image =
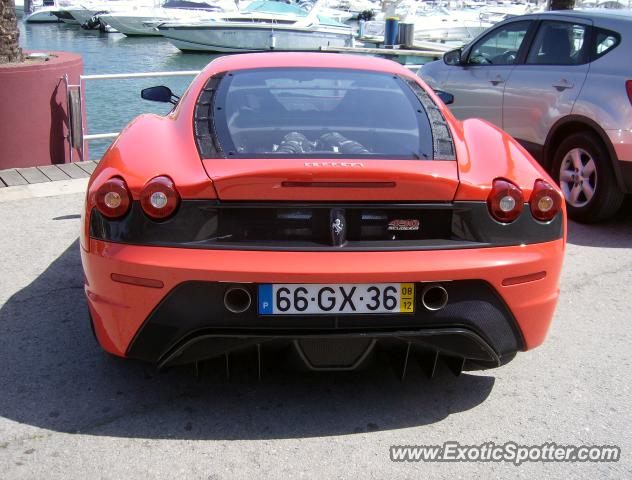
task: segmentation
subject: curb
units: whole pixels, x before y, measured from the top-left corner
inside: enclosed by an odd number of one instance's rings
[[[87,188],[89,178],[80,178],[51,182],[21,185],[0,188],[0,203],[4,202],[34,198],[39,198],[56,196],[68,194],[85,193]]]

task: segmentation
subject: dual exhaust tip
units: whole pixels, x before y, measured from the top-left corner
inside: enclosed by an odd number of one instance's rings
[[[444,308],[448,302],[448,294],[445,288],[438,284],[430,284],[423,287],[421,298],[423,306],[430,311],[438,311]]]
[[[224,304],[226,309],[232,313],[238,314],[247,311],[250,307],[252,303],[252,298],[251,294],[246,288],[238,286],[234,286],[227,289],[224,295]],[[439,284],[431,284],[425,286],[422,291],[421,298],[422,304],[428,311],[438,311],[444,308],[448,302],[448,294],[445,288]]]
[[[226,309],[232,313],[238,314],[244,312],[250,308],[252,302],[252,298],[250,292],[246,288],[235,286],[227,289],[224,295],[224,304]]]

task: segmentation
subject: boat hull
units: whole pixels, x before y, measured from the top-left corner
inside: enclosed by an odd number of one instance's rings
[[[482,25],[476,25],[468,26],[457,26],[445,27],[415,27],[415,40],[422,41],[467,41],[471,40],[488,28],[488,26]]]
[[[78,24],[82,25],[89,21],[97,12],[96,11],[81,7],[75,8],[68,8],[67,10],[70,14],[75,20]]]
[[[266,51],[317,51],[324,47],[352,47],[353,38],[351,32],[339,31],[332,29],[315,29],[291,27],[269,26],[210,26],[198,26],[179,27],[163,26],[159,27],[160,33],[168,39],[174,46],[184,51],[206,51],[226,53]]]
[[[25,17],[24,21],[28,23],[56,23],[60,21],[54,13],[58,9],[55,7],[46,7],[39,9]]]
[[[78,25],[79,23],[71,14],[70,12],[62,8],[54,13],[57,18],[63,22],[67,24],[74,25]]]
[[[153,26],[148,25],[144,22],[157,22],[157,19],[150,17],[133,17],[131,16],[127,17],[120,15],[107,14],[101,15],[101,19],[119,32],[129,36],[162,36]]]

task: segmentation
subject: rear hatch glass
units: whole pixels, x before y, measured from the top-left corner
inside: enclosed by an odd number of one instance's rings
[[[238,71],[227,73],[220,82],[213,100],[212,125],[217,145],[224,156],[240,158],[316,158],[355,159],[359,158],[408,159],[433,159],[433,134],[426,109],[407,81],[395,75],[378,72],[321,68],[270,68]]]

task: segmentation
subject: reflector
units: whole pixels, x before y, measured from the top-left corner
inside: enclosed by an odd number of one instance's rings
[[[147,287],[152,288],[161,288],[165,285],[162,281],[154,279],[150,279],[125,275],[122,274],[112,273],[110,277],[114,281],[121,283]]]

